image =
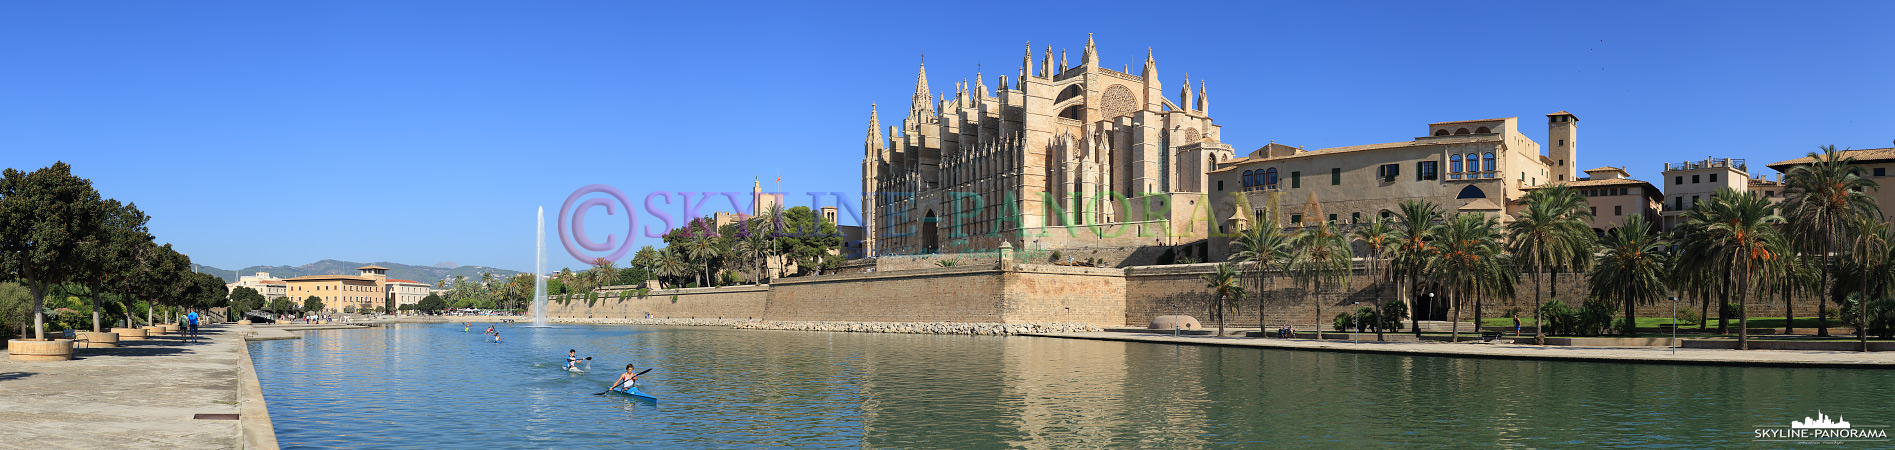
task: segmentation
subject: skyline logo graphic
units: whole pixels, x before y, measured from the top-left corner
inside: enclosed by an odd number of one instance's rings
[[[1800,420],[1791,420],[1787,428],[1764,426],[1757,426],[1753,431],[1753,440],[1760,442],[1786,442],[1808,444],[1837,444],[1847,442],[1888,442],[1886,425],[1856,426],[1839,415],[1833,418],[1818,410],[1814,417],[1805,417]]]

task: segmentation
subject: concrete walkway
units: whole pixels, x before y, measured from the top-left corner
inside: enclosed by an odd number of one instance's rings
[[[1557,360],[1600,362],[1794,367],[1836,367],[1882,369],[1895,369],[1895,352],[1860,352],[1769,350],[1674,349],[1663,347],[1639,348],[1610,348],[1471,343],[1423,342],[1359,342],[1324,340],[1195,336],[1178,337],[1156,334],[1113,332],[1090,332],[1086,333],[1043,333],[1023,334],[1029,336],[1194,345],[1203,345],[1432,356]]]
[[[76,349],[74,361],[30,362],[0,358],[0,424],[0,448],[15,449],[68,448],[79,449],[126,448],[166,448],[215,449],[240,447],[239,420],[194,420],[196,414],[239,414],[240,346],[245,345],[235,326],[206,326],[197,343],[186,342],[181,336],[169,335],[138,341],[125,341],[120,348]]]

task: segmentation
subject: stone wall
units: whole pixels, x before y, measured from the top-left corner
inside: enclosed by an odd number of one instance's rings
[[[1003,322],[1001,278],[997,269],[990,266],[958,266],[954,267],[856,273],[777,279],[771,288],[764,316],[767,320],[796,321],[827,321],[938,322]]]
[[[645,298],[638,298],[630,290],[602,289],[603,295],[590,305],[582,297],[563,304],[556,300],[548,302],[548,317],[563,318],[645,318],[648,313],[655,318],[724,318],[735,319],[758,318],[762,316],[770,287],[766,285],[739,286],[654,290]]]

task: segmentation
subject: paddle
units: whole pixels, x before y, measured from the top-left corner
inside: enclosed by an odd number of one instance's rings
[[[651,371],[656,368],[649,368],[634,375],[642,375]],[[613,391],[609,389],[603,392],[592,394],[595,395],[602,395]]]

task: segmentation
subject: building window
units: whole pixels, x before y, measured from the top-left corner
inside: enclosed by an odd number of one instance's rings
[[[1454,154],[1449,156],[1449,166],[1450,178],[1459,180],[1460,176],[1459,172],[1462,172],[1462,157],[1458,154]]]
[[[1873,176],[1878,177],[1882,177],[1886,176],[1886,168],[1873,168]]]
[[[1438,180],[1438,161],[1423,161],[1418,163],[1417,178],[1418,181],[1425,180]]]
[[[1300,188],[1300,171],[1292,171],[1290,174],[1292,188]]]
[[[1497,162],[1495,154],[1490,151],[1483,156],[1483,161],[1484,171],[1493,172],[1497,170]]]
[[[1715,173],[1709,174],[1709,182],[1715,183],[1718,181],[1716,172]]]
[[[1328,222],[1332,223],[1336,222],[1337,218],[1337,214],[1328,214],[1328,219],[1327,217]]]
[[[1615,216],[1623,216],[1622,205],[1616,205],[1615,204],[1614,209]]]
[[[1218,180],[1217,183],[1217,190],[1219,191],[1223,191],[1224,189],[1224,184],[1223,180]]]
[[[1684,210],[1684,197],[1679,196],[1674,198],[1674,209],[1679,210]]]
[[[1382,210],[1379,215],[1383,219],[1392,219],[1393,213],[1387,210]]]
[[[1378,176],[1381,177],[1383,182],[1393,182],[1398,175],[1399,169],[1399,164],[1383,164],[1378,169]]]
[[[1695,210],[1695,206],[1699,203],[1700,196],[1695,195],[1691,196],[1690,208]]]
[[[1693,175],[1692,177],[1692,181],[1690,181],[1694,184],[1697,184],[1701,182],[1701,176],[1699,175]]]
[[[1680,185],[1684,184],[1682,176],[1678,176],[1674,177],[1674,185]]]
[[[1765,197],[1774,197],[1775,195],[1774,191],[1765,191]]]
[[[1351,223],[1359,223],[1361,220],[1359,212],[1351,212]]]
[[[1292,214],[1289,221],[1293,224],[1300,224],[1302,221],[1302,214]]]
[[[1565,147],[1565,141],[1564,139],[1560,139],[1559,141],[1558,139],[1558,145],[1563,147],[1564,145]]]
[[[1589,210],[1591,214],[1596,216],[1597,214],[1596,207],[1589,207]]]
[[[1277,170],[1273,168],[1269,168],[1264,173],[1264,177],[1263,184],[1269,189],[1276,189],[1278,182]]]
[[[1332,168],[1331,177],[1331,185],[1340,185],[1341,179],[1341,168]]]
[[[1253,185],[1253,181],[1252,179],[1253,175],[1253,171],[1246,171],[1242,173],[1242,178],[1241,185],[1244,187],[1248,187]]]

